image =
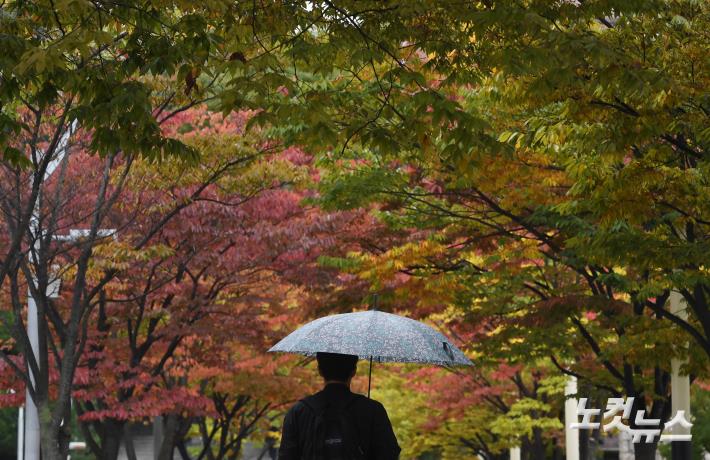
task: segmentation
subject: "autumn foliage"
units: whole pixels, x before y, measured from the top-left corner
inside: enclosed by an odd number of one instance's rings
[[[113,230],[94,247],[87,281],[100,291],[84,329],[83,350],[75,375],[72,395],[85,438],[96,457],[115,458],[121,442],[131,442],[124,432],[127,422],[142,422],[163,415],[169,434],[165,449],[183,448],[186,438],[200,432],[207,447],[217,438],[226,440],[214,449],[218,458],[237,454],[244,439],[270,426],[274,411],[299,398],[312,384],[310,372],[292,368],[294,359],[264,354],[269,346],[320,308],[333,295],[344,297],[355,288],[343,284],[337,271],[320,266],[317,259],[328,251],[342,254],[356,247],[375,225],[362,211],[324,212],[303,202],[309,196],[308,185],[319,179],[307,154],[244,134],[249,113],[239,113],[225,117],[200,107],[175,115],[164,127],[167,136],[176,136],[203,153],[199,166],[177,159],[158,164],[132,159],[116,160],[125,163],[135,161],[129,172],[109,184],[107,194],[115,193],[115,206],[103,223]],[[101,159],[78,152],[69,159],[62,181],[72,187],[61,208],[59,227],[63,233],[84,226],[102,177]],[[3,396],[3,405],[20,404],[23,386],[5,365],[2,376],[18,393]],[[68,265],[60,276],[70,278],[75,251],[70,244],[56,259]],[[56,305],[59,316],[71,293],[63,289]],[[113,274],[109,283],[97,285],[107,271]],[[48,191],[61,185],[50,181]]]

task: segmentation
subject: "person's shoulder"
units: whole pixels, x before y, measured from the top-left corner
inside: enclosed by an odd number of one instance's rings
[[[323,409],[324,406],[327,405],[327,400],[326,396],[322,390],[313,394],[304,397],[298,401],[291,407],[290,411],[293,411],[294,414],[299,414],[305,412],[314,412],[316,413]]]
[[[307,404],[303,401],[307,399],[308,398],[304,398],[298,401],[297,401],[291,406],[287,412],[287,416],[295,416],[301,413],[305,410],[307,409]]]
[[[320,391],[313,394],[304,397],[297,402],[296,405],[300,405],[300,407],[307,408],[307,407],[314,408],[321,406],[327,400],[323,391]]]
[[[374,411],[385,411],[384,406],[378,401],[367,397],[367,396],[357,393],[352,393],[356,396],[354,401],[356,405],[362,406]]]

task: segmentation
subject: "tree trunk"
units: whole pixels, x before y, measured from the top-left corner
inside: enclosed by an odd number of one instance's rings
[[[581,429],[578,431],[579,439],[579,446],[580,450],[579,455],[580,460],[590,460],[591,458],[589,454],[590,449],[589,448],[590,439],[591,437],[588,429]]]
[[[109,419],[102,422],[101,445],[101,460],[116,460],[118,457],[125,422],[121,422]]]
[[[54,436],[51,435],[51,433],[41,434],[41,456],[42,460],[65,460],[61,453],[58,445]]]
[[[175,414],[169,414],[164,417],[164,434],[163,441],[160,448],[159,455],[157,460],[172,460],[175,443],[176,433],[178,426],[178,416]]]
[[[565,458],[565,454],[560,446],[556,443],[553,447],[553,449],[552,460],[564,460]]]
[[[47,401],[36,402],[39,416],[41,456],[42,460],[64,460],[60,448],[59,437],[60,427],[53,421],[51,408]]]
[[[640,442],[634,444],[634,456],[635,460],[655,460],[655,458],[657,447],[657,442],[651,443]]]
[[[544,441],[542,435],[542,431],[538,428],[533,428],[533,438],[529,445],[528,456],[526,457],[530,460],[546,460],[546,451]]]
[[[124,426],[124,442],[126,453],[128,460],[138,460],[136,455],[131,429],[131,424],[127,422]]]
[[[183,460],[192,460],[187,450],[187,448],[183,439],[182,439],[178,441],[177,445],[178,451],[180,454]]]
[[[178,452],[183,460],[191,460],[190,456],[185,443],[185,440],[188,435],[193,424],[194,419],[190,417],[185,417],[187,418],[180,417],[177,424],[176,429],[176,433],[174,441],[175,447],[177,448]]]

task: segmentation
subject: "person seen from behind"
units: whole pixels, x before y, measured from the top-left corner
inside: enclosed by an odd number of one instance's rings
[[[325,383],[323,390],[299,401],[289,410],[284,419],[281,442],[278,455],[278,460],[395,460],[399,458],[400,449],[385,409],[382,404],[350,390],[350,384],[357,370],[357,356],[329,353],[317,353],[318,370]]]

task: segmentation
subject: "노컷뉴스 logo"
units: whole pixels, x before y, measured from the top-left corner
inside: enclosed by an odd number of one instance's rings
[[[581,422],[571,424],[571,429],[598,429],[601,425],[604,432],[608,432],[616,429],[630,434],[633,443],[645,442],[652,443],[658,436],[660,442],[679,441],[691,441],[690,429],[693,425],[685,417],[685,411],[679,409],[674,416],[664,424],[663,433],[661,435],[661,420],[645,418],[646,410],[637,411],[633,422],[634,428],[622,422],[629,419],[635,397],[627,398],[608,398],[606,410],[599,421],[593,421],[594,417],[599,417],[602,409],[586,408],[587,398],[580,398],[577,408],[577,415],[583,418]],[[609,423],[602,424],[607,419]]]

